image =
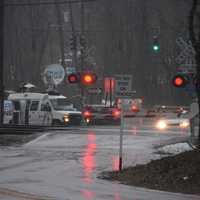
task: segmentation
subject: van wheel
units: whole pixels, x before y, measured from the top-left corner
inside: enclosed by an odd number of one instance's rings
[[[53,120],[52,122],[52,126],[61,126],[62,125],[60,121],[58,120]]]

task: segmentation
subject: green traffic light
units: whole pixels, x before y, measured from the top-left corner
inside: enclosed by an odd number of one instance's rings
[[[153,45],[153,50],[156,52],[158,52],[160,48],[159,45]]]

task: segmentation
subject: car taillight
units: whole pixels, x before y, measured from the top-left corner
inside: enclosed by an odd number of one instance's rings
[[[112,112],[113,117],[117,118],[120,117],[121,111],[118,109],[114,109]]]
[[[92,113],[89,111],[85,111],[84,110],[83,115],[85,118],[90,117],[91,117]]]
[[[134,104],[131,108],[132,111],[135,112],[139,112],[139,110],[137,106],[135,105]]]

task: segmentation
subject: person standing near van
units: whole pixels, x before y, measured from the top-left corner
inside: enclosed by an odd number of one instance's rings
[[[25,115],[25,125],[29,125],[29,112],[30,104],[30,100],[27,100],[26,102]]]

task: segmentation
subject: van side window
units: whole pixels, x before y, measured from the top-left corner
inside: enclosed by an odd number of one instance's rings
[[[41,111],[51,111],[51,107],[50,107],[49,103],[45,103],[47,104],[41,104]]]
[[[30,109],[30,111],[37,111],[39,103],[39,101],[32,101]]]

